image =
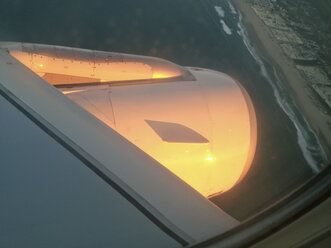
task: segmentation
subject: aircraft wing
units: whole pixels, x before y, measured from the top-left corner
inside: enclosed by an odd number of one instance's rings
[[[48,247],[53,247],[48,243],[65,244],[78,240],[87,247],[93,246],[102,247],[96,243],[91,243],[95,236],[102,244],[114,247],[181,247],[204,240],[230,229],[238,224],[236,220],[214,205],[208,200],[140,149],[104,123],[68,98],[57,89],[29,69],[9,54],[8,49],[0,49],[0,163],[3,171],[0,175],[1,187],[18,196],[15,200],[9,195],[3,210],[8,215],[4,219],[10,224],[14,218],[17,227],[8,226],[8,236],[16,235],[17,246],[30,244],[35,247],[42,241]],[[44,234],[48,238],[43,241],[38,238]],[[30,202],[39,203],[34,205]]]

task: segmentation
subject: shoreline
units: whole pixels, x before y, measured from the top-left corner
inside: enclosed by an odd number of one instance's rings
[[[251,39],[265,58],[275,67],[285,89],[289,90],[292,98],[299,109],[317,136],[330,162],[331,158],[331,117],[326,114],[322,113],[320,109],[316,106],[309,91],[306,80],[302,77],[296,68],[294,62],[285,56],[279,44],[271,33],[269,29],[255,13],[249,4],[244,0],[232,0],[243,15],[243,21]]]

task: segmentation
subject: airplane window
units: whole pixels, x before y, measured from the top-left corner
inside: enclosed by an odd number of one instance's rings
[[[25,42],[18,47],[7,44],[10,54],[77,104],[124,137],[188,184],[218,207],[237,220],[243,222],[265,210],[319,174],[331,163],[331,55],[330,23],[331,2],[322,0],[311,1],[305,0],[196,0],[163,0],[80,1],[79,5],[74,1],[61,0],[54,3],[17,0],[0,2],[0,41]]]

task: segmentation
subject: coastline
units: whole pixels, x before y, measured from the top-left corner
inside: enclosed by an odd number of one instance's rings
[[[287,89],[291,92],[291,96],[299,109],[303,114],[309,124],[314,131],[324,149],[330,162],[331,159],[331,117],[327,113],[323,113],[314,102],[317,101],[311,95],[305,79],[300,75],[299,71],[295,68],[295,64],[284,54],[279,44],[271,33],[269,29],[255,13],[249,4],[244,0],[232,0],[243,15],[243,21],[251,38],[254,42],[254,43],[268,61],[275,67],[283,85]]]

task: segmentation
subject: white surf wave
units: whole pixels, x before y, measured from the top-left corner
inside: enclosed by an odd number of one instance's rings
[[[218,14],[221,18],[224,18],[225,16],[225,12],[221,6],[214,6],[215,9]]]
[[[231,2],[228,1],[228,3],[230,10],[232,14],[237,14],[237,12],[234,7],[231,3]]]
[[[229,35],[232,35],[232,31],[229,27],[224,21],[225,20],[220,20],[220,22],[222,25],[224,32]]]
[[[224,9],[220,6],[214,6],[215,9],[221,19],[220,22],[222,25],[222,27],[225,33],[229,35],[232,35],[232,31],[230,27],[227,25],[223,19],[225,17],[225,13]]]

